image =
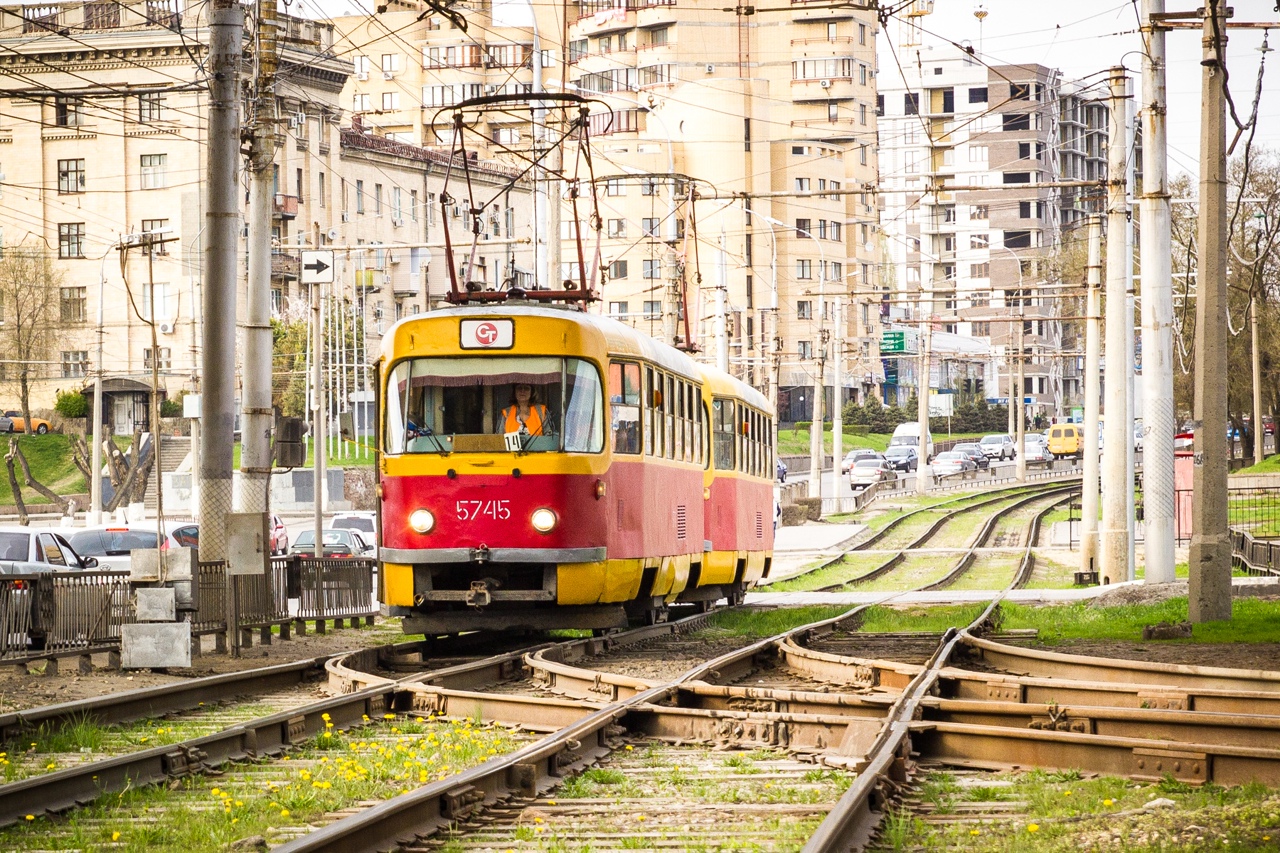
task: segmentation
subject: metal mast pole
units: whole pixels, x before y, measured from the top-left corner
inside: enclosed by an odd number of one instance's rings
[[[276,145],[276,108],[275,77],[277,66],[277,0],[259,0],[257,7],[257,68],[255,104],[248,162],[249,180],[249,202],[248,277],[242,405],[243,416],[241,478],[236,496],[237,509],[244,512],[264,512],[268,511],[271,468],[272,400],[271,375],[273,342],[270,320],[271,266],[272,259],[271,226],[274,187],[273,170]]]
[[[833,470],[834,480],[833,497],[839,498],[841,494],[841,486],[840,467],[843,459],[842,432],[843,427],[842,408],[842,387],[844,379],[842,366],[844,338],[842,326],[843,322],[843,298],[837,295],[834,300],[834,329],[832,349],[833,361],[833,408],[832,412],[833,432]]]
[[[1200,167],[1194,386],[1196,430],[1195,434],[1193,531],[1189,559],[1189,619],[1194,623],[1231,619],[1231,549],[1228,530],[1227,477],[1227,351],[1228,347],[1226,257],[1227,246],[1226,213],[1225,99],[1221,61],[1226,45],[1226,7],[1222,0],[1208,0],[1204,6]]]
[[[922,289],[919,309],[922,321],[919,336],[920,361],[917,388],[918,409],[917,418],[919,436],[917,468],[915,481],[917,494],[928,493],[931,479],[929,460],[929,398],[931,363],[933,292],[936,224],[935,219],[937,209],[932,198],[927,193],[921,197],[922,222],[921,280]]]
[[[327,450],[325,439],[325,422],[328,415],[325,399],[323,380],[323,368],[324,336],[321,303],[321,283],[311,284],[311,304],[313,321],[311,366],[312,372],[312,402],[314,463],[314,502],[313,525],[316,558],[323,556],[323,513],[325,501],[325,457]]]
[[[1261,462],[1265,457],[1263,450],[1265,435],[1261,397],[1262,390],[1261,381],[1261,360],[1259,342],[1258,312],[1261,304],[1256,294],[1251,297],[1250,307],[1251,321],[1252,377],[1252,426],[1254,449],[1254,463]]]
[[[242,53],[243,12],[236,0],[212,0],[209,9],[209,76],[210,98],[208,148],[206,229],[209,247],[205,258],[202,304],[203,338],[199,492],[200,552],[204,560],[220,560],[226,558],[226,516],[232,506],[232,452],[233,448],[237,255],[241,216],[238,174],[240,139],[240,65]]]
[[[1026,427],[1025,380],[1025,311],[1024,307],[1026,298],[1024,289],[1019,299],[1019,315],[1017,320],[1016,371],[1017,393],[1016,399],[1015,448],[1015,477],[1017,483],[1026,483],[1026,473],[1025,435]]]
[[[1124,265],[1125,289],[1125,385],[1126,407],[1130,414],[1125,436],[1125,477],[1129,486],[1125,491],[1126,505],[1125,514],[1127,531],[1126,580],[1133,581],[1136,576],[1136,460],[1134,436],[1137,413],[1135,402],[1136,376],[1134,261],[1134,221],[1130,214],[1125,222]],[[1132,80],[1126,77],[1125,123],[1124,144],[1126,153],[1134,147],[1134,125]],[[1125,190],[1126,194],[1125,206],[1127,211],[1132,211],[1136,164],[1133,158],[1126,156]]]
[[[1143,61],[1143,191],[1139,201],[1141,222],[1140,241],[1142,305],[1143,387],[1143,472],[1145,583],[1172,583],[1175,579],[1175,528],[1173,443],[1175,432],[1172,325],[1174,320],[1171,268],[1171,221],[1167,158],[1167,123],[1165,30],[1151,23],[1152,16],[1165,11],[1165,0],[1143,0],[1142,19],[1147,38]]]
[[[1099,437],[1096,433],[1100,419],[1101,297],[1101,216],[1091,215],[1088,220],[1088,245],[1085,370],[1084,379],[1084,414],[1085,436],[1082,493],[1081,571],[1098,571],[1099,462]]]
[[[1102,460],[1103,512],[1101,531],[1101,583],[1106,584],[1127,580],[1129,546],[1126,489],[1132,490],[1134,484],[1126,481],[1125,440],[1132,442],[1132,421],[1126,393],[1126,375],[1131,367],[1125,363],[1126,324],[1132,324],[1132,316],[1125,317],[1127,301],[1125,268],[1132,260],[1125,257],[1127,214],[1126,187],[1125,101],[1127,78],[1123,67],[1112,67],[1110,74],[1108,165],[1106,331],[1105,412],[1105,442],[1107,449]]]

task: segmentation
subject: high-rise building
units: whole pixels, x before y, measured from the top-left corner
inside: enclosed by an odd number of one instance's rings
[[[1059,182],[1104,178],[1107,106],[1094,93],[1064,82],[1056,70],[1037,65],[988,65],[979,54],[953,47],[909,46],[880,84],[881,211],[887,261],[896,296],[887,314],[890,321],[914,325],[928,319],[935,329],[983,340],[990,345],[986,358],[967,356],[975,369],[958,390],[1001,402],[1018,393],[1028,400],[1028,416],[1063,417],[1082,394],[1076,343],[1066,348],[1061,318],[1063,248],[1083,240],[1083,230],[1072,232],[1087,213],[1102,209],[1102,187],[1054,187]],[[1018,358],[1025,359],[1023,387],[1013,389],[1010,380]],[[927,319],[919,308],[921,294],[932,293],[932,311]],[[901,387],[896,395],[903,400],[916,389]],[[914,376],[913,365],[900,371]]]
[[[872,11],[816,2],[796,2],[784,10],[677,5],[669,0],[596,0],[555,5],[494,1],[467,12],[465,30],[440,12],[402,3],[375,17],[337,18],[338,40],[351,48],[357,72],[342,95],[376,134],[442,147],[452,143],[451,105],[469,97],[534,91],[536,70],[546,91],[576,93],[589,98],[590,161],[570,162],[579,204],[561,207],[561,238],[584,234],[587,253],[580,259],[566,240],[556,278],[576,279],[585,272],[600,287],[601,310],[663,339],[695,347],[705,361],[725,357],[732,371],[758,387],[778,390],[779,421],[805,420],[812,416],[814,376],[821,365],[829,402],[833,396],[838,341],[844,402],[877,392],[880,384],[876,184],[876,17]],[[528,121],[496,113],[478,128],[490,155],[500,159],[505,149],[528,151],[537,141]],[[595,178],[599,221],[583,200],[583,182]]]

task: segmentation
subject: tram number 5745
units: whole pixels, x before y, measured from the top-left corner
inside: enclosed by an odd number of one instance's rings
[[[495,520],[506,520],[510,518],[510,500],[459,500],[456,504],[456,510],[457,518],[461,521],[472,521],[482,518],[487,518]]]

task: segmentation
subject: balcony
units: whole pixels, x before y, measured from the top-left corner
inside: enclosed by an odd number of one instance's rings
[[[273,218],[289,220],[295,219],[298,214],[299,198],[295,195],[287,195],[278,193],[274,195],[272,209]]]
[[[300,255],[292,254],[280,249],[273,249],[272,253],[271,274],[272,279],[291,280],[298,280],[300,276]]]
[[[791,98],[796,101],[830,100],[851,99],[856,95],[852,78],[846,77],[833,77],[831,78],[805,79],[792,79],[791,84]]]

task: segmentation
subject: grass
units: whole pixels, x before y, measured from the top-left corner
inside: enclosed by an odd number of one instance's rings
[[[956,816],[954,820],[926,822],[905,811],[895,811],[889,824],[894,849],[964,850],[985,853],[1013,850],[1040,853],[1050,851],[1111,849],[1128,851],[1275,850],[1280,840],[1280,797],[1257,784],[1226,788],[1214,785],[1194,787],[1166,778],[1159,782],[1140,782],[1112,776],[1084,777],[1074,771],[1035,771],[992,774],[986,785],[958,785],[950,775],[935,773],[925,776],[919,793],[932,812]],[[993,817],[964,819],[965,812],[981,814],[984,802],[1024,804],[1010,820]],[[1145,811],[1143,806],[1158,798],[1173,799],[1175,807]]]
[[[1143,627],[1163,621],[1177,623],[1188,619],[1188,599],[1182,596],[1154,604],[1095,607],[1082,603],[1076,603],[1046,607],[1033,607],[1009,603],[1002,605],[1004,617],[1002,625],[1005,629],[1034,628],[1038,630],[1041,641],[1050,644],[1074,639],[1140,641]],[[1280,643],[1280,602],[1250,598],[1238,598],[1233,601],[1231,621],[1195,623],[1191,640],[1170,640],[1161,642],[1230,643]]]
[[[4,437],[17,439],[19,448],[29,464],[34,479],[59,494],[80,494],[88,491],[87,481],[72,460],[71,444],[68,436],[55,433],[43,435],[17,435]],[[28,504],[43,504],[47,500],[41,495],[24,485],[21,467],[15,464],[15,472],[21,485],[24,502]],[[0,505],[13,506],[15,502],[7,478],[7,472],[0,476]],[[3,442],[4,453],[8,453],[8,440]]]
[[[1265,474],[1280,473],[1280,455],[1272,455],[1261,462],[1233,473],[1235,474]]]
[[[754,638],[764,638],[774,636],[798,626],[833,618],[848,612],[852,608],[840,606],[814,607],[760,609],[742,608],[714,613],[710,620],[710,627],[701,634],[725,637]]]
[[[374,443],[372,438],[366,437],[357,442],[348,440],[347,451],[349,455],[345,457],[339,452],[335,454],[331,452],[326,455],[326,467],[331,468],[364,467],[373,467],[373,451]],[[315,460],[314,446],[310,437],[304,437],[304,441],[307,447],[307,456],[302,468],[314,468]],[[232,467],[236,470],[240,468],[241,443],[237,442],[233,446],[233,454]],[[361,455],[361,449],[359,445],[369,446],[370,450],[367,455]]]

